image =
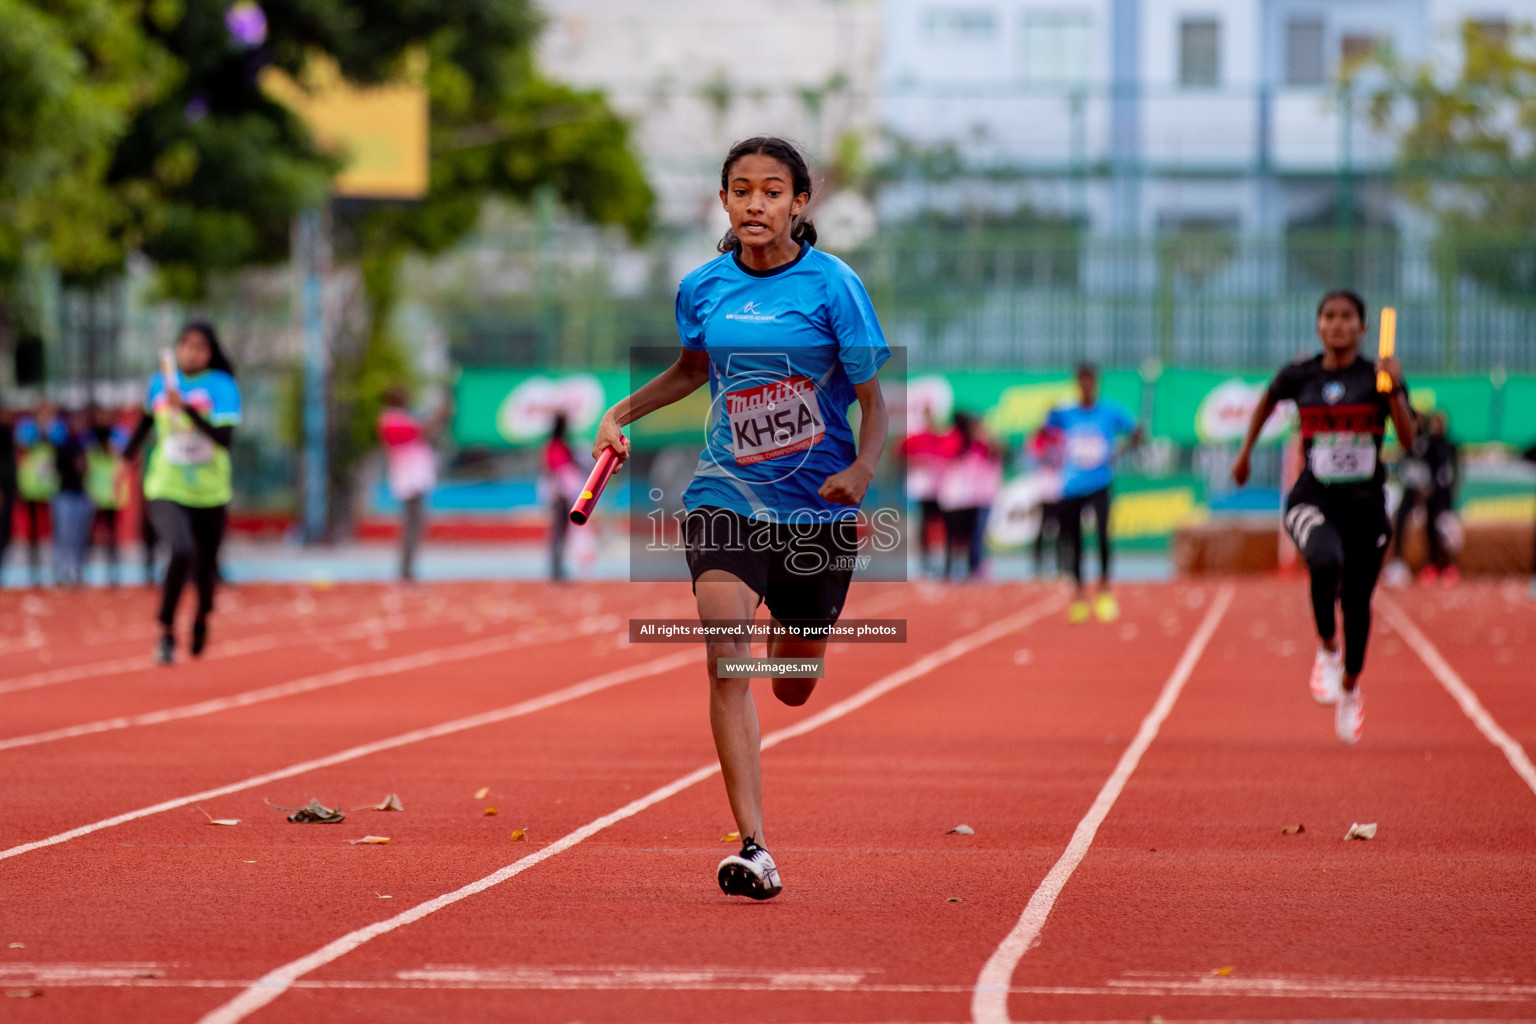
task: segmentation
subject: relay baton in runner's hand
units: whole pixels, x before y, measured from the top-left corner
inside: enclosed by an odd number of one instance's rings
[[[584,525],[589,519],[592,511],[605,486],[620,464],[617,454],[612,447],[606,447],[589,476],[578,498],[570,510],[569,519],[573,524]]]
[[[1381,310],[1380,321],[1379,360],[1393,357],[1395,352],[1396,310],[1392,307],[1385,307]],[[1384,371],[1378,371],[1376,384],[1378,393],[1386,394],[1393,390],[1393,383],[1391,375]]]
[[[168,392],[180,392],[180,386],[175,357],[173,351],[168,348],[163,348],[160,354],[160,361],[163,387]]]

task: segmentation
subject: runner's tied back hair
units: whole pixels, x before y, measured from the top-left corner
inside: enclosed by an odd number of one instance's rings
[[[736,143],[729,152],[722,166],[721,177],[721,190],[728,189],[731,169],[738,160],[751,155],[764,155],[779,161],[790,171],[793,196],[804,194],[809,198],[813,193],[812,177],[806,160],[794,144],[780,137],[758,136]],[[796,242],[816,243],[817,233],[814,225],[803,211],[792,218],[791,237]],[[717,247],[720,253],[740,252],[741,243],[733,229],[728,228]]]

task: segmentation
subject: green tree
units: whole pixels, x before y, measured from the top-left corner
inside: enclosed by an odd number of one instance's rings
[[[0,353],[9,349],[6,340],[21,324],[18,277],[25,260],[51,261],[71,275],[90,276],[121,264],[129,207],[124,196],[104,184],[108,164],[136,109],[147,103],[169,78],[173,67],[167,54],[135,29],[135,4],[116,0],[57,0],[44,4],[18,0],[0,0],[0,203]]]
[[[1529,297],[1536,289],[1536,198],[1536,61],[1530,45],[1536,36],[1529,26],[1495,28],[1469,19],[1460,29],[1465,59],[1454,77],[1435,65],[1409,65],[1385,59],[1386,84],[1372,94],[1372,116],[1377,127],[1399,135],[1402,189],[1408,198],[1436,220],[1448,265],[1504,295]]]

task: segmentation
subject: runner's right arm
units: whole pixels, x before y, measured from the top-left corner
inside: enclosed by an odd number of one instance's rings
[[[592,453],[597,459],[605,448],[614,448],[621,462],[628,457],[630,441],[622,434],[622,428],[650,413],[686,398],[709,380],[709,357],[706,351],[685,349],[680,353],[676,362],[632,394],[619,401],[604,414],[599,426]]]
[[[1252,416],[1243,442],[1231,468],[1232,479],[1240,487],[1245,486],[1251,474],[1250,458],[1252,450],[1261,435],[1264,425],[1280,401],[1293,395],[1289,377],[1291,366],[1280,371],[1268,387]]]

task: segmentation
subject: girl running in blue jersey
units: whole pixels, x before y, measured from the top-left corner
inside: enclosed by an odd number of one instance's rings
[[[217,555],[223,538],[232,488],[229,448],[241,415],[241,401],[233,370],[210,323],[194,322],[183,328],[175,348],[176,380],[166,381],[160,372],[150,378],[142,417],[124,452],[130,461],[153,429],[157,438],[143,483],[148,516],[170,549],[158,619],[163,630],[154,655],[158,663],[171,664],[176,656],[173,626],[176,608],[189,574],[195,581],[198,601],[189,647],[194,658],[204,651],[217,578]]]
[[[719,246],[722,255],[688,274],[680,284],[675,311],[683,349],[674,365],[607,411],[598,429],[593,456],[610,447],[626,458],[630,445],[621,428],[709,383],[713,404],[706,447],[684,497],[686,554],[701,620],[750,620],[764,601],[775,623],[825,626],[836,621],[844,606],[857,548],[855,518],[887,440],[888,416],[877,375],[890,354],[866,291],[847,264],[814,248],[816,230],[803,214],[813,189],[806,161],[791,143],[761,136],[733,146],[722,168],[720,198],[732,225]],[[767,900],[782,890],[778,869],[764,846],[758,718],[747,678],[721,678],[719,661],[751,656],[744,639],[707,644],[711,728],[743,849],[717,866],[718,884],[729,894]],[[795,707],[809,700],[817,679],[775,677],[771,686],[778,700]],[[825,640],[773,640],[767,653],[774,658],[821,658]],[[846,413],[855,400],[863,413],[857,442]]]

